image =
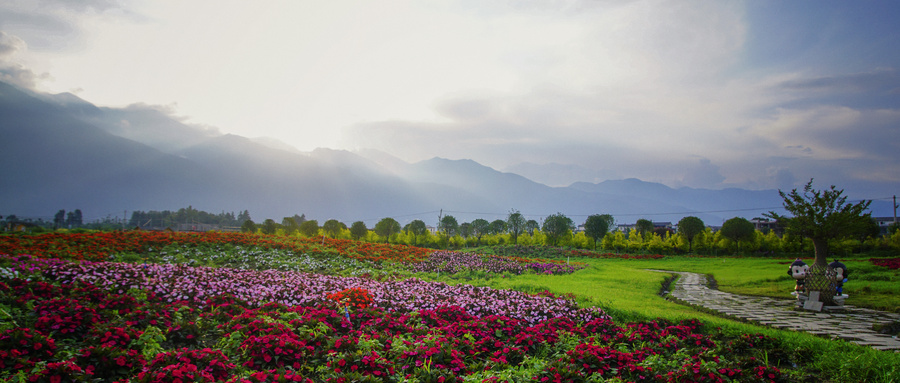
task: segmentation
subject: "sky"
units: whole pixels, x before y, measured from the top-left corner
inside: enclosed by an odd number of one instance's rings
[[[192,124],[248,137],[273,137],[306,152],[319,147],[350,150],[377,149],[412,163],[429,158],[470,159],[500,170],[521,163],[579,166],[590,182],[634,177],[675,187],[772,189],[801,187],[813,177],[818,185],[836,185],[859,198],[880,199],[900,192],[900,42],[900,3],[893,1],[626,1],[450,0],[310,1],[28,0],[8,0],[0,4],[0,79],[43,92],[70,92],[97,105],[115,107],[139,104],[161,109]]]

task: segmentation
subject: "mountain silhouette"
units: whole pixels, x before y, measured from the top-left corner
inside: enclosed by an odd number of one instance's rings
[[[673,188],[636,179],[610,180],[595,183],[577,182],[567,186],[549,186],[510,172],[502,172],[470,160],[435,158],[410,164],[384,153],[372,150],[351,151],[324,149],[303,153],[271,140],[256,140],[187,124],[163,110],[146,105],[112,108],[98,107],[71,94],[45,95],[22,89],[0,82],[0,137],[3,143],[0,159],[4,165],[0,179],[0,215],[46,217],[61,209],[82,209],[87,219],[137,210],[174,210],[187,206],[211,212],[249,210],[255,222],[301,214],[316,220],[338,219],[348,224],[361,219],[371,228],[380,218],[393,217],[403,224],[417,218],[435,226],[439,212],[454,215],[461,223],[478,218],[491,220],[505,217],[512,208],[537,221],[558,211],[571,217],[579,225],[591,214],[613,214],[619,223],[631,223],[640,218],[676,223],[682,216],[695,215],[714,226],[733,216],[756,217],[769,210],[779,210],[782,201],[775,190]]]

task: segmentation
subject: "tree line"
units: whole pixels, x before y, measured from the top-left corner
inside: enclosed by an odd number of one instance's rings
[[[232,230],[273,235],[294,235],[304,237],[324,236],[374,242],[383,242],[447,249],[502,245],[548,246],[616,252],[672,254],[677,253],[717,254],[722,253],[805,253],[814,251],[818,260],[832,253],[842,254],[877,249],[900,249],[900,231],[895,223],[887,236],[880,236],[878,226],[866,211],[870,201],[848,204],[840,189],[814,190],[811,179],[802,192],[795,189],[788,193],[779,191],[785,207],[794,216],[785,216],[770,212],[764,215],[779,223],[777,230],[757,230],[753,223],[743,217],[735,217],[724,222],[720,229],[714,230],[696,216],[683,217],[677,224],[677,229],[656,226],[648,219],[639,219],[629,230],[616,230],[614,217],[609,214],[589,215],[578,231],[572,219],[561,213],[552,214],[539,221],[526,219],[519,210],[511,209],[505,218],[492,221],[481,219],[461,223],[451,215],[440,215],[436,228],[430,229],[425,222],[417,219],[403,226],[392,217],[381,218],[370,230],[363,221],[355,221],[349,226],[335,219],[327,220],[320,226],[318,221],[301,214],[283,218],[280,224],[269,218],[258,224],[252,220],[248,211],[213,214],[195,209],[191,206],[174,211],[134,211],[126,225],[130,228],[158,229],[163,228],[184,229],[178,225],[191,224],[216,225],[214,229]],[[81,209],[68,212],[59,210],[51,223],[41,221],[31,226],[57,229],[79,227],[99,229],[125,229],[125,222],[108,218],[93,225],[83,224]],[[0,218],[7,228],[19,220],[13,215]]]

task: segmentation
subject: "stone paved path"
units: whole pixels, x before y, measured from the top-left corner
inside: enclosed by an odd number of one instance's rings
[[[900,352],[900,339],[888,335],[880,334],[872,329],[873,324],[900,321],[900,314],[883,312],[846,305],[842,312],[819,312],[795,310],[796,304],[795,300],[781,300],[765,297],[744,296],[724,292],[707,287],[707,276],[694,273],[657,270],[651,270],[680,276],[671,288],[670,296],[690,305],[698,306],[717,311],[729,317],[741,319],[776,328],[789,330],[802,331],[818,335],[844,339],[851,342],[881,350]]]

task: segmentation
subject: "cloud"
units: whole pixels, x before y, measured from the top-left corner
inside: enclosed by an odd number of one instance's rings
[[[712,163],[708,158],[700,158],[697,164],[685,170],[685,174],[682,180],[683,185],[686,186],[698,188],[715,188],[721,186],[721,183],[726,179],[720,172],[720,168]]]
[[[62,8],[78,12],[102,12],[114,9],[121,9],[123,6],[120,1],[112,0],[41,0],[40,2],[44,7],[51,8]]]
[[[871,71],[860,73],[840,74],[810,77],[787,80],[780,84],[780,87],[786,90],[834,93],[880,91],[890,91],[900,86],[900,77],[894,68],[882,68]]]
[[[0,60],[6,59],[12,56],[17,52],[26,48],[26,45],[24,41],[16,36],[10,35],[3,31],[0,31]]]
[[[46,78],[48,75],[38,75],[15,61],[15,56],[21,51],[27,49],[27,46],[23,40],[16,36],[0,31],[0,81],[12,84],[27,89],[33,89],[38,80]]]

